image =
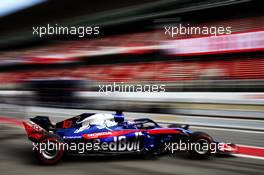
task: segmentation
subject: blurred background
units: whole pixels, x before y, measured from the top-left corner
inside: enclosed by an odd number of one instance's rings
[[[56,116],[67,117],[85,110],[109,111],[119,109],[123,110],[132,116],[148,116],[162,123],[186,123],[198,128],[212,128],[238,130],[246,133],[236,133],[228,134],[224,131],[213,130],[209,131],[215,136],[225,140],[247,145],[264,146],[263,139],[264,123],[263,119],[264,103],[264,17],[262,1],[254,0],[203,0],[199,1],[189,0],[113,0],[109,1],[65,0],[0,0],[0,91],[1,115],[19,118],[29,117],[35,115],[50,115],[57,121]],[[65,26],[100,26],[100,34],[81,38],[76,35],[47,35],[40,37],[33,35],[32,27],[47,26],[47,24]],[[98,85],[114,83],[112,82],[130,84],[164,84],[166,91],[162,93],[107,93],[100,93]],[[165,26],[179,26],[180,24],[186,26],[213,27],[231,27],[231,34],[214,36],[194,34],[178,35],[171,37],[165,34]],[[257,174],[259,169],[250,167],[246,170],[235,170],[238,174],[244,171]]]
[[[0,86],[1,102],[12,104],[97,109],[103,110],[121,108],[127,111],[136,111],[169,113],[184,112],[179,108],[191,108],[194,102],[202,103],[199,108],[208,108],[207,104],[231,104],[223,107],[233,109],[233,104],[251,104],[247,108],[253,109],[257,108],[263,110],[262,106],[253,106],[263,104],[263,94],[264,62],[263,58],[264,38],[264,17],[260,1],[194,1],[190,0],[174,1],[138,1],[90,2],[81,0],[77,2],[53,0],[48,1],[42,0],[28,0],[16,2],[12,0],[3,2],[1,6],[0,31]],[[165,84],[166,93],[160,94],[141,94],[113,93],[108,95],[97,93],[100,85],[114,82],[128,84]],[[46,35],[42,37],[33,34],[33,27],[47,26],[47,24],[55,26],[100,26],[100,35],[92,35],[81,38],[76,35]],[[171,37],[165,33],[164,26],[179,26],[179,24],[184,26],[213,27],[230,27],[232,34],[213,37],[209,35],[194,34],[178,35]]]

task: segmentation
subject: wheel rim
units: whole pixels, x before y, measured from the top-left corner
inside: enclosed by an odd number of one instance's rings
[[[43,150],[41,150],[41,155],[46,159],[50,160],[56,158],[56,157],[59,153],[59,151],[57,145],[59,145],[55,142],[51,142],[55,145],[54,148],[55,149],[51,149],[47,148]]]
[[[199,139],[195,142],[196,146],[195,144],[195,150],[198,154],[203,155],[208,153],[209,150],[210,152],[210,142],[208,140],[204,139]]]

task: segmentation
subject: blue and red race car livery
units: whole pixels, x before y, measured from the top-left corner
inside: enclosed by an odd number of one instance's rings
[[[234,151],[234,145],[228,144],[222,144],[219,149],[220,144],[207,134],[202,132],[193,132],[188,129],[188,125],[179,125],[175,124],[168,127],[162,127],[151,119],[143,118],[130,121],[125,120],[123,113],[119,111],[115,114],[102,114],[86,113],[64,120],[53,125],[50,121],[49,117],[41,116],[34,117],[23,123],[29,139],[34,143],[34,151],[38,160],[42,163],[50,165],[58,163],[66,153],[79,155],[82,154],[87,155],[110,154],[138,154],[146,156],[149,155],[160,155],[167,152],[182,151],[179,145],[185,145],[184,149],[189,152],[192,157],[204,159],[210,157],[217,152],[229,152]],[[48,144],[53,144],[50,148]]]

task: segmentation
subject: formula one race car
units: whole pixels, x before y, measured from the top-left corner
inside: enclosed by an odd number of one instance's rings
[[[215,153],[220,152],[229,152],[233,150],[233,145],[227,144],[222,144],[216,141],[206,133],[200,132],[193,132],[188,129],[188,125],[174,125],[166,128],[162,127],[152,120],[147,118],[138,119],[131,121],[126,121],[122,112],[118,110],[116,114],[98,114],[84,113],[57,123],[54,125],[50,122],[49,118],[44,116],[37,116],[23,123],[29,139],[33,142],[33,149],[38,160],[42,163],[48,165],[55,164],[59,162],[64,154],[67,153],[80,155],[117,154],[138,154],[149,157],[166,153],[173,153],[177,151],[188,151],[193,158],[206,159],[210,157]]]

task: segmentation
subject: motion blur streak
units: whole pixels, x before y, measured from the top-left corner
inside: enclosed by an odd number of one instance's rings
[[[116,174],[124,174],[122,173],[132,174],[132,173],[127,172],[127,169],[133,169],[133,175],[136,171],[139,174],[159,173],[164,174],[173,174],[177,171],[182,171],[190,173],[195,173],[198,167],[201,171],[205,171],[209,174],[216,172],[219,173],[227,173],[231,170],[233,174],[240,174],[244,172],[260,174],[263,172],[263,161],[252,156],[250,157],[254,159],[229,157],[216,157],[211,160],[203,161],[192,160],[185,154],[180,153],[175,155],[164,156],[156,160],[143,160],[133,156],[127,157],[110,157],[112,156],[104,157],[76,157],[72,160],[71,157],[66,157],[60,166],[46,168],[44,169],[36,165],[38,164],[29,157],[33,156],[31,151],[32,147],[31,143],[25,142],[26,138],[23,130],[15,128],[9,127],[5,125],[1,127],[2,132],[0,144],[1,148],[0,152],[1,156],[0,166],[2,170],[5,170],[6,174],[15,174],[16,172],[13,168],[9,168],[15,166],[21,169],[24,173],[37,172],[41,169],[46,172],[58,173],[62,172],[66,174],[75,172],[75,174],[82,174],[83,171],[89,171],[89,173],[97,173],[99,174],[109,172]],[[225,132],[219,132],[216,130],[211,130],[209,133],[221,139],[226,137]],[[246,139],[252,137],[252,134],[243,134],[244,139],[241,139],[244,143],[251,140]],[[228,132],[230,137],[238,139],[239,135],[237,132]],[[243,149],[253,149],[244,145],[243,144]],[[244,164],[243,168],[238,169],[237,166],[241,165]],[[242,155],[238,154],[239,157],[247,155],[245,154]],[[262,138],[264,134],[260,134],[260,138]],[[76,167],[79,170],[76,172]],[[261,145],[264,145],[263,141]],[[246,153],[242,149],[243,153]],[[12,132],[10,132],[11,128]]]
[[[264,14],[262,0],[204,0],[200,1],[188,0],[114,0],[108,1],[98,0],[94,1],[80,0],[43,0],[22,9],[12,4],[12,13],[6,13],[1,7],[14,1],[0,1],[0,150],[0,172],[6,174],[41,174],[45,172],[53,174],[120,174],[124,175],[133,174],[235,174],[264,174],[264,160],[255,158],[263,157],[264,111]],[[84,157],[76,158],[66,157],[64,161],[57,166],[49,168],[38,166],[31,152],[31,145],[26,139],[25,132],[19,128],[22,120],[37,116],[49,116],[54,122],[86,112],[111,113],[115,110],[123,111],[128,119],[135,119],[135,116],[152,118],[163,125],[174,124],[189,124],[192,130],[202,130],[222,142],[237,144],[242,153],[230,157],[220,156],[207,161],[192,160],[184,154],[164,156],[157,160],[144,160],[132,157]],[[114,84],[125,84],[130,87],[164,85],[162,92],[145,91],[130,93],[132,91],[100,93],[100,86]],[[41,37],[32,34],[32,29],[40,26],[72,26],[73,32],[61,34],[46,35]],[[85,35],[81,39],[73,29],[97,25],[101,31],[95,35]],[[194,27],[194,32],[179,31]]]

